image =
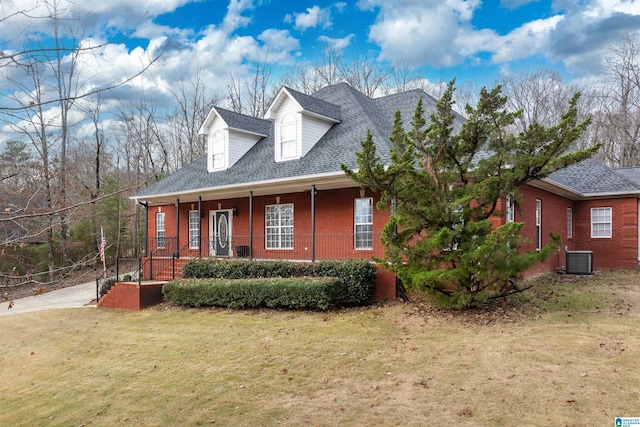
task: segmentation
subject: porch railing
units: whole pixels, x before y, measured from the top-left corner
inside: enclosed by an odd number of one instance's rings
[[[233,235],[228,242],[219,242],[216,236],[212,237],[203,237],[199,247],[197,240],[192,241],[190,246],[181,251],[181,256],[197,257],[201,253],[203,257],[236,258],[265,259],[282,259],[308,261],[324,260],[369,259],[373,257],[383,257],[384,249],[380,241],[380,233],[373,233],[365,238],[351,234],[326,234],[306,235],[300,234],[278,238],[274,236],[256,235]]]
[[[233,235],[229,240],[221,242],[217,236],[204,236],[200,239],[192,239],[178,249],[175,237],[164,237],[162,247],[157,247],[158,243],[157,238],[150,238],[148,247],[151,249],[147,257],[140,259],[138,271],[131,277],[133,281],[152,280],[161,272],[167,270],[171,265],[171,277],[176,278],[176,260],[180,258],[197,258],[201,256],[205,258],[271,260],[317,261],[324,260],[371,259],[375,257],[382,258],[384,254],[384,248],[380,242],[380,233],[373,233],[368,236],[349,234],[326,234],[285,236],[285,238],[261,235]]]

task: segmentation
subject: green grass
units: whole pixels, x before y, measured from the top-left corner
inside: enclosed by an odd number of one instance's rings
[[[1,402],[0,425],[98,425],[229,425],[240,426],[301,425],[324,426],[347,425],[612,425],[615,416],[640,416],[640,369],[637,362],[640,357],[640,273],[622,271],[581,278],[547,278],[503,307],[459,314],[429,308],[418,302],[325,313],[257,311],[154,309],[137,312],[86,309],[60,310],[1,317],[0,378]]]

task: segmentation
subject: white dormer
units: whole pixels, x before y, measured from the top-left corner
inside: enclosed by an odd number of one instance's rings
[[[207,144],[207,172],[212,172],[229,169],[261,139],[267,136],[271,125],[266,121],[252,117],[246,116],[223,109],[214,106],[207,116],[198,132],[199,135],[205,135]]]
[[[265,119],[274,122],[274,157],[276,162],[303,158],[333,125],[340,122],[340,112],[337,106],[287,88],[283,86],[274,99],[271,105],[265,114]]]

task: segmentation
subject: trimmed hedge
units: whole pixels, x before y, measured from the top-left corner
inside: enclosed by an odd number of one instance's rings
[[[189,262],[183,267],[183,278],[214,278],[237,279],[272,278],[279,277],[283,278],[302,277],[336,277],[341,279],[342,283],[339,306],[353,306],[366,305],[372,302],[377,270],[375,266],[369,262],[364,260],[332,261],[323,261],[311,263],[299,263],[288,261],[232,261],[206,260]]]
[[[182,279],[165,284],[162,289],[165,300],[179,305],[191,307],[209,307],[213,306],[240,309],[261,308],[326,310],[339,305],[341,293],[344,287],[343,282],[336,278],[308,278],[236,279]]]

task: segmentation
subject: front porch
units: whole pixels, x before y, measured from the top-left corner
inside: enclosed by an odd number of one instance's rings
[[[223,240],[221,236],[193,238],[179,248],[177,237],[153,238],[148,239],[147,255],[141,259],[139,281],[162,280],[171,280],[182,277],[182,267],[191,260],[209,258],[235,260],[285,260],[299,262],[312,262],[324,260],[341,260],[358,259],[371,260],[384,257],[384,249],[380,241],[380,233],[369,233],[365,240],[353,234],[294,235],[285,242],[278,242],[280,247],[269,247],[274,245],[268,242],[269,237],[264,235],[244,236],[229,236]]]

